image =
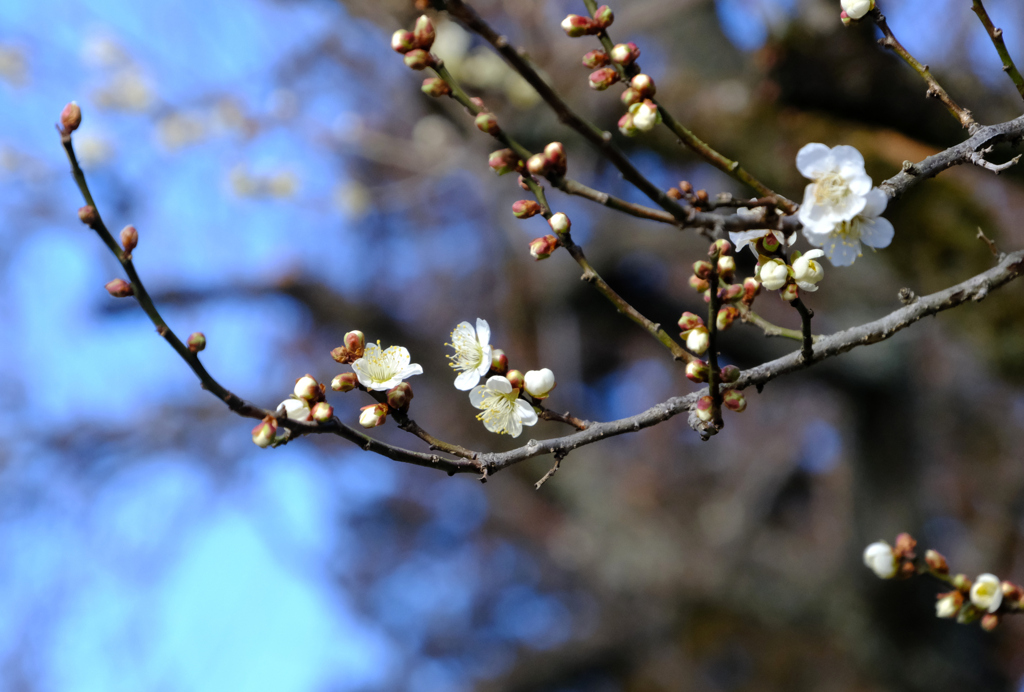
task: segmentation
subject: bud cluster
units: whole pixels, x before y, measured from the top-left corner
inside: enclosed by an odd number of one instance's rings
[[[330,355],[336,362],[344,364],[350,364],[363,356],[365,349],[365,336],[362,331],[354,330],[346,333],[343,338],[343,345],[336,348],[331,351]]]
[[[595,12],[593,18],[572,14],[568,15],[561,23],[561,27],[570,38],[575,38],[587,35],[595,35],[599,34],[610,26],[615,18],[608,5],[601,5]]]
[[[404,62],[410,69],[419,70],[438,65],[438,59],[433,55],[429,51],[436,37],[435,29],[429,17],[422,15],[417,19],[413,31],[398,30],[392,35],[391,46],[395,51],[404,55]],[[428,85],[426,80],[422,88],[424,92],[434,96],[445,95],[441,93],[432,92],[444,90],[432,83],[428,91]]]
[[[550,142],[544,149],[542,153],[532,155],[526,162],[526,167],[530,174],[538,177],[553,176],[563,177],[567,170],[567,157],[563,143],[558,142]]]

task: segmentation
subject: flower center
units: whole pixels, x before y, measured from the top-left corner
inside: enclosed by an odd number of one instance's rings
[[[386,350],[380,351],[367,360],[367,370],[372,380],[376,382],[385,382],[391,379],[400,369],[400,365],[398,361],[400,354],[394,347],[390,347]]]
[[[855,219],[838,223],[834,228],[831,235],[844,245],[853,245],[859,242],[861,235],[860,225],[856,218]]]
[[[455,349],[456,353],[448,358],[453,361],[450,365],[453,369],[465,371],[474,370],[482,364],[483,358],[483,349],[475,335],[471,335],[464,331],[458,330],[452,332],[451,336],[453,343],[449,344]]]
[[[845,179],[838,172],[831,172],[824,175],[816,181],[814,195],[816,203],[826,205],[834,206],[838,204],[851,193]]]
[[[477,420],[482,420],[490,429],[495,428],[501,433],[507,433],[509,424],[515,410],[515,401],[518,397],[517,391],[507,394],[491,390],[487,390],[483,395],[481,405],[485,408],[477,416]]]

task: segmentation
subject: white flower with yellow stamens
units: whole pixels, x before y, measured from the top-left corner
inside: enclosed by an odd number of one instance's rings
[[[817,284],[823,279],[824,273],[822,266],[814,259],[824,255],[823,250],[815,249],[803,254],[794,261],[792,265],[792,272],[794,280],[800,289],[811,292],[819,290]]]
[[[864,209],[867,202],[866,197],[872,188],[872,181],[865,171],[864,157],[854,147],[842,145],[831,148],[819,143],[812,143],[804,146],[797,154],[796,165],[801,174],[814,182],[806,185],[804,198],[798,213],[798,217],[806,233],[829,233],[835,225],[852,219]]]
[[[884,248],[890,244],[894,235],[892,223],[880,216],[886,209],[888,198],[879,188],[873,188],[865,197],[866,203],[863,209],[850,220],[840,222],[822,232],[805,228],[804,234],[810,244],[823,248],[825,255],[834,266],[850,266],[861,254],[861,243],[874,248]]]
[[[447,344],[455,348],[455,354],[447,357],[451,360],[450,366],[457,371],[460,371],[454,383],[456,388],[462,391],[468,391],[478,384],[491,367],[492,355],[492,348],[489,344],[490,334],[489,324],[484,320],[477,318],[475,332],[470,322],[462,322],[451,333],[452,344]]]
[[[534,426],[538,420],[537,413],[530,404],[519,398],[519,390],[513,388],[509,380],[502,376],[491,376],[484,385],[476,386],[470,393],[470,401],[474,407],[483,411],[476,417],[483,422],[487,430],[495,433],[506,434],[517,437],[521,434],[523,425]]]
[[[410,364],[410,354],[406,348],[398,346],[392,346],[385,350],[381,349],[379,342],[366,345],[363,356],[352,363],[352,368],[356,373],[360,384],[368,389],[378,391],[385,391],[397,385],[410,376],[422,374],[422,367],[417,364]]]

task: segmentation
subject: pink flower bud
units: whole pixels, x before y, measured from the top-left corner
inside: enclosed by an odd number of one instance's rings
[[[709,261],[701,260],[694,263],[693,266],[694,275],[702,279],[708,279],[711,275],[713,268]]]
[[[533,240],[530,244],[530,254],[536,260],[540,260],[548,258],[561,244],[558,238],[553,235],[547,235]]]
[[[252,429],[252,439],[255,444],[261,448],[265,448],[271,445],[275,438],[277,430],[277,424],[276,419],[272,416],[267,416],[258,424]]]
[[[551,228],[556,234],[561,235],[568,233],[571,227],[571,221],[564,213],[559,212],[552,215],[548,221]]]
[[[778,251],[780,247],[780,243],[773,233],[769,233],[758,241],[757,245],[759,245],[758,250],[763,250],[765,255]]]
[[[614,46],[610,54],[611,62],[625,66],[630,65],[638,59],[640,55],[640,51],[637,45],[632,42],[627,43],[621,43]]]
[[[134,226],[129,225],[120,231],[120,239],[125,252],[130,254],[137,245],[138,241],[138,233]]]
[[[310,375],[308,374],[297,379],[293,391],[297,398],[307,401],[313,401],[317,399],[320,393],[319,383]]]
[[[684,312],[678,322],[679,328],[684,331],[688,331],[705,325],[701,317],[691,312]]]
[[[321,401],[314,406],[311,413],[313,420],[322,423],[329,421],[334,416],[334,410],[332,406],[325,401]]]
[[[721,368],[720,375],[722,383],[733,383],[739,380],[741,372],[737,366],[733,365],[727,365]]]
[[[401,54],[405,54],[417,47],[416,39],[412,32],[404,30],[397,30],[392,34],[391,45],[392,49]]]
[[[937,551],[929,549],[925,554],[925,561],[930,569],[940,574],[948,574],[949,570],[947,560],[942,554]]]
[[[81,222],[91,228],[95,225],[99,218],[97,211],[92,205],[85,205],[87,206],[80,207],[78,211],[78,215]]]
[[[707,422],[711,421],[714,416],[713,407],[713,399],[709,396],[704,396],[697,400],[694,410],[694,412],[701,421]]]
[[[358,385],[358,375],[353,372],[338,374],[332,381],[331,386],[332,390],[344,393],[355,389]]]
[[[589,84],[592,89],[602,91],[619,81],[619,73],[614,69],[610,67],[606,67],[593,71],[589,77]]]
[[[515,370],[509,370],[505,376],[509,381],[513,389],[522,390],[525,386],[525,378],[522,372]]]
[[[759,280],[753,277],[749,277],[743,281],[743,289],[744,293],[743,298],[743,302],[748,305],[752,304],[755,298],[759,293],[761,288],[761,284]]]
[[[735,412],[742,412],[746,407],[746,401],[742,392],[734,389],[728,389],[723,394],[723,406]]]
[[[580,37],[594,32],[597,27],[595,22],[591,18],[573,14],[569,14],[561,23],[561,27],[569,37],[574,38]]]
[[[520,161],[517,155],[510,149],[503,149],[491,153],[489,157],[488,164],[499,176],[510,172],[516,169],[520,165]]]
[[[413,398],[413,391],[410,385],[406,382],[402,382],[391,389],[387,391],[387,403],[390,408],[398,410],[406,410]]]
[[[421,15],[416,21],[413,32],[417,47],[426,50],[430,49],[435,39],[436,33],[433,25],[430,19],[425,15]]]
[[[405,53],[404,62],[409,69],[418,70],[423,70],[436,64],[434,57],[428,51],[416,48]]]
[[[980,627],[987,632],[993,631],[999,624],[1000,620],[1000,615],[993,613],[988,613],[981,618]]]
[[[480,112],[475,119],[475,126],[481,131],[487,134],[494,135],[498,134],[501,131],[496,117],[493,113],[487,112]]]
[[[361,413],[358,420],[360,426],[367,429],[376,427],[382,425],[386,422],[386,417],[388,412],[388,408],[387,404],[379,403],[375,405],[371,405],[361,408]]]
[[[360,330],[353,330],[345,333],[343,340],[345,347],[349,352],[357,358],[362,357],[365,347],[365,335]]]
[[[567,157],[564,146],[559,142],[550,142],[544,149],[544,154],[549,170],[563,176],[567,168]]]
[[[630,82],[631,88],[635,90],[639,95],[640,99],[645,99],[653,97],[656,92],[656,88],[652,78],[649,75],[641,73],[634,76]]]
[[[134,292],[132,285],[122,279],[118,278],[106,283],[105,288],[111,296],[119,298],[133,296]]]
[[[63,134],[69,134],[74,131],[80,126],[82,117],[81,109],[74,100],[64,107],[60,115],[60,122]]]
[[[425,78],[421,87],[421,91],[425,94],[432,97],[440,97],[450,95],[451,91],[450,85],[443,79],[438,77]]]
[[[548,167],[548,162],[546,157],[541,153],[537,153],[529,157],[526,162],[526,167],[529,172],[535,176],[542,177],[547,173]]]
[[[739,310],[735,307],[730,305],[721,308],[718,312],[716,318],[716,327],[718,331],[723,331],[731,327],[733,323],[739,315]]]
[[[721,289],[719,294],[721,299],[726,302],[730,302],[735,300],[744,294],[744,290],[743,286],[737,284],[733,284],[724,289]]]
[[[507,356],[502,349],[492,349],[492,360],[490,373],[494,375],[504,375],[507,373],[509,364]]]
[[[516,218],[524,219],[532,217],[541,212],[541,207],[536,201],[523,199],[525,200],[519,200],[513,203],[512,208],[513,213]]]
[[[689,278],[689,284],[693,289],[699,293],[702,293],[709,290],[710,286],[709,282],[706,280],[694,275]]]
[[[201,332],[194,332],[187,339],[186,344],[189,350],[193,353],[197,353],[204,350],[206,346],[206,340],[205,335]]]
[[[609,55],[604,51],[599,49],[590,51],[583,56],[582,62],[584,66],[593,69],[603,67],[609,64]]]
[[[594,14],[594,21],[600,31],[607,28],[614,22],[614,16],[610,8],[606,5],[599,6]]]
[[[633,137],[640,133],[640,130],[636,126],[633,119],[633,115],[629,113],[625,113],[619,120],[617,124],[619,130],[624,136]]]
[[[521,175],[518,178],[518,185],[525,191],[530,191],[531,189],[526,179]]]
[[[644,100],[640,93],[635,89],[629,87],[625,89],[620,97],[621,102],[627,109],[635,104],[643,101]]]
[[[709,367],[705,361],[698,359],[694,359],[689,362],[686,367],[685,372],[687,378],[696,383],[703,383],[708,381],[710,371]]]
[[[780,294],[781,298],[785,301],[790,302],[797,300],[799,297],[799,290],[796,284],[790,283],[783,288]]]
[[[722,256],[731,254],[733,250],[733,245],[728,240],[720,239],[714,242],[710,251],[709,252],[709,256]]]

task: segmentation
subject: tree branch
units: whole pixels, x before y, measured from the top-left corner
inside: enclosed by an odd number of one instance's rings
[[[1023,99],[1024,97],[1024,78],[1014,64],[1003,39],[1002,30],[995,27],[983,5],[982,0],[973,0],[972,10],[976,13],[987,31],[1003,63],[1003,71],[1007,73]]]

